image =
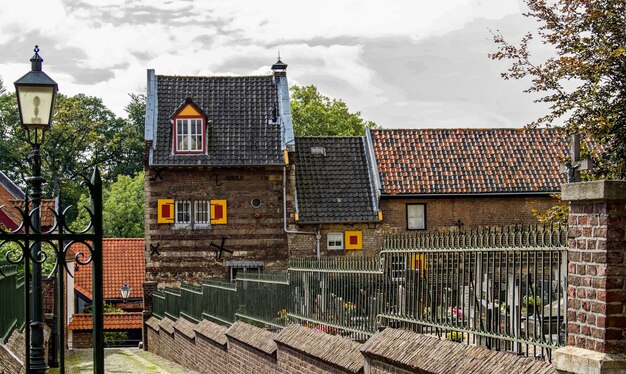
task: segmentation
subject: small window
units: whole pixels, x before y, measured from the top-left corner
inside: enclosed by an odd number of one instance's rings
[[[183,119],[176,119],[176,152],[181,152],[200,153],[204,151],[203,142],[203,120],[200,118],[185,118]]]
[[[330,250],[343,250],[344,246],[343,245],[343,233],[328,233],[327,236],[327,249]]]
[[[191,202],[187,200],[182,201],[176,201],[175,205],[176,213],[176,219],[175,223],[183,224],[187,224],[191,223]]]
[[[316,157],[325,156],[325,147],[317,146],[313,147],[311,147],[311,155]]]
[[[407,256],[403,254],[391,255],[391,262],[390,267],[391,278],[394,280],[399,280],[404,279],[406,275],[407,265]]]
[[[199,200],[194,202],[194,223],[199,224],[210,224],[210,200]]]
[[[407,210],[407,229],[412,230],[422,230],[426,229],[426,213],[425,204],[407,204],[406,208]]]

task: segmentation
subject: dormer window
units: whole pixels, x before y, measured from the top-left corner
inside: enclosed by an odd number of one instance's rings
[[[182,105],[177,109],[172,118],[174,128],[173,135],[173,149],[175,154],[201,154],[206,153],[207,133],[206,117],[197,105],[188,97]]]

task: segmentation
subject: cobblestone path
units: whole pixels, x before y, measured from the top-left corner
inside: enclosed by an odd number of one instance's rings
[[[105,371],[107,374],[112,373],[143,373],[166,374],[198,374],[179,365],[154,354],[135,348],[112,348],[110,349],[105,349]],[[88,349],[80,349],[69,353],[66,359],[66,367],[68,373],[77,374],[93,373],[92,364],[92,350]],[[55,371],[50,372],[55,373]]]

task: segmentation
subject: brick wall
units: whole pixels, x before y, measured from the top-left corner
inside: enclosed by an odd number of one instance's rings
[[[626,352],[626,216],[626,195],[620,199],[599,201],[589,200],[576,200],[571,202],[569,222],[568,305],[568,345],[605,353],[622,353]]]
[[[24,335],[17,331],[13,331],[6,344],[0,344],[0,374],[14,374],[23,372],[24,348]]]
[[[151,169],[146,170],[145,189],[145,230],[147,251],[146,256],[146,280],[173,284],[184,281],[196,281],[207,277],[226,278],[227,270],[224,265],[224,261],[237,260],[257,260],[265,262],[265,269],[276,270],[286,268],[287,250],[287,237],[283,230],[282,167],[251,167],[249,168],[176,168],[164,169],[159,172],[163,179],[157,178],[153,181],[149,180],[155,172]],[[157,224],[157,201],[159,199],[227,199],[228,224],[223,225],[215,225],[209,230],[174,230],[170,224]],[[225,247],[235,253],[223,253],[223,261],[216,261],[214,252],[210,247],[211,240],[218,245],[222,238],[226,238]],[[255,198],[261,199],[262,203],[261,208],[253,208],[250,203]],[[159,255],[150,255],[150,245],[159,245]]]
[[[72,344],[72,348],[75,349],[92,348],[92,331],[73,331],[72,335],[73,337]]]
[[[533,197],[494,197],[472,198],[404,199],[381,199],[381,208],[383,215],[382,223],[356,224],[323,224],[320,228],[321,235],[320,248],[321,255],[344,256],[370,256],[379,253],[383,245],[384,234],[415,232],[420,230],[407,230],[406,209],[406,204],[419,203],[426,204],[426,222],[427,230],[432,230],[446,228],[456,228],[455,224],[459,220],[467,227],[478,226],[524,224],[536,224],[537,220],[532,213],[532,209],[544,211],[558,203],[554,198],[547,196],[537,196]],[[363,236],[363,250],[351,251],[327,251],[327,232],[343,232],[352,230],[361,231]],[[290,256],[306,257],[315,255],[316,245],[314,235],[289,234],[289,241]],[[296,229],[315,232],[319,229],[317,225],[299,225]]]
[[[538,222],[531,212],[532,208],[543,211],[557,204],[559,201],[549,196],[539,196],[525,197],[485,197],[421,199],[395,199],[385,198],[381,199],[381,208],[384,220],[383,224],[385,232],[416,232],[407,229],[406,212],[406,203],[426,204],[426,230],[454,227],[459,219],[466,226],[507,225],[516,224],[533,224]]]
[[[181,335],[177,332],[171,334],[164,330],[174,325],[173,321],[167,319],[159,320],[153,317],[148,322],[149,351],[176,362],[187,368],[203,373],[231,374],[248,373],[301,373],[305,374],[330,373],[436,373],[461,372],[486,373],[533,372],[554,373],[554,368],[546,362],[500,352],[491,351],[480,347],[450,342],[404,330],[387,329],[374,336],[363,345],[350,340],[295,325],[290,325],[277,334],[240,322],[228,329],[205,320],[196,325],[194,339],[188,339],[189,329]]]

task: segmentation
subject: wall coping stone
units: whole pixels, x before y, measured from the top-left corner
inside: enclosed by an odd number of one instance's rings
[[[255,326],[250,325],[240,321],[238,321],[229,328],[226,332],[226,336],[249,346],[269,355],[275,354],[277,346],[274,340],[276,334]]]
[[[158,318],[154,317],[150,317],[145,323],[148,327],[152,328],[154,331],[159,332],[160,328],[159,324],[160,322],[160,320]]]
[[[471,346],[461,343],[451,342],[405,330],[386,328],[365,342],[361,348],[361,352],[366,358],[380,361],[415,372],[438,373],[501,373],[505,374],[517,372],[538,373],[556,373],[555,368],[546,362],[508,353],[491,351],[483,347]]]
[[[219,345],[225,347],[227,346],[228,340],[226,336],[227,327],[219,325],[213,322],[206,319],[202,319],[194,328],[194,332],[198,335],[202,336]]]
[[[172,335],[174,334],[174,329],[173,324],[174,326],[174,321],[169,318],[166,317],[162,319],[159,322],[160,329]]]
[[[180,333],[188,338],[192,340],[195,339],[194,324],[183,317],[179,317],[177,321],[173,323],[173,328]]]
[[[609,374],[626,373],[626,354],[611,354],[603,353],[572,346],[567,346],[554,351],[552,362],[555,368],[561,372],[584,373],[594,374],[596,373]]]
[[[292,324],[283,329],[274,340],[280,346],[284,346],[329,364],[350,372],[357,373],[363,369],[363,358],[359,350],[362,344],[336,336],[317,331],[294,324]]]
[[[561,189],[561,201],[587,201],[610,200],[626,200],[626,181],[620,180],[600,180],[596,181],[591,181],[581,182],[562,184]]]

